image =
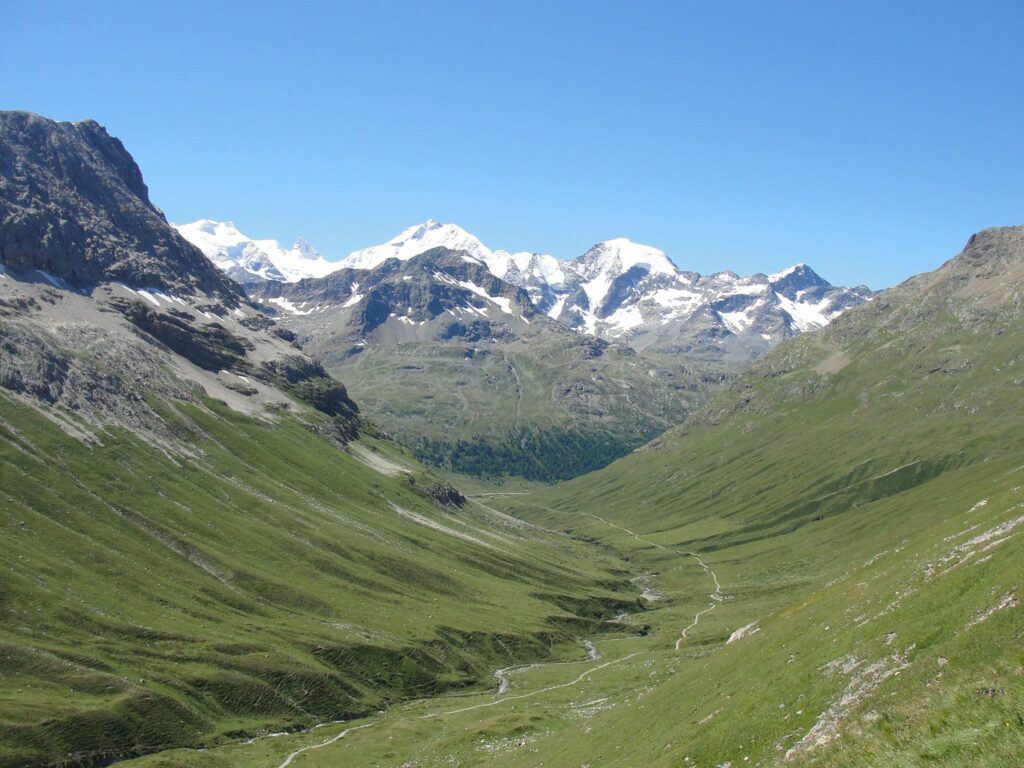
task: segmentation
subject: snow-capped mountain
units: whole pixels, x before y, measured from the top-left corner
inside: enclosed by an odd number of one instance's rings
[[[562,284],[564,277],[559,260],[549,255],[526,252],[511,253],[501,250],[493,251],[472,234],[455,224],[443,224],[433,219],[429,219],[424,223],[408,228],[387,243],[355,251],[338,263],[337,268],[374,269],[390,258],[406,261],[432,248],[441,247],[461,252],[486,265],[492,274],[522,287],[531,288],[540,296],[546,286]]]
[[[864,286],[849,288],[832,286],[803,263],[773,274],[741,277],[728,270],[707,276],[679,269],[662,250],[620,237],[600,242],[575,259],[563,261],[545,253],[494,251],[459,225],[431,220],[408,228],[386,243],[354,251],[339,262],[328,262],[302,240],[287,252],[274,240],[251,240],[231,224],[204,220],[177,228],[232,277],[243,282],[288,282],[340,272],[371,273],[384,268],[390,258],[404,263],[436,247],[459,253],[466,262],[484,266],[494,276],[525,291],[538,310],[580,332],[628,344],[636,348],[723,359],[746,360],[760,355],[785,338],[824,326],[847,309],[870,299],[872,292]]]
[[[594,251],[608,251],[606,244],[600,244],[582,257],[569,263],[567,271],[575,277],[567,281],[561,298],[545,312],[566,324],[602,338],[624,342],[637,349],[678,353],[690,356],[742,361],[759,356],[783,339],[824,326],[847,309],[869,300],[873,293],[865,287],[848,288],[832,286],[803,263],[771,275],[757,274],[745,278],[728,271],[705,276],[664,267],[664,263],[622,265],[595,260]]]
[[[217,266],[235,280],[243,284],[266,281],[293,282],[310,277],[321,277],[337,269],[338,265],[323,258],[312,245],[300,238],[290,249],[284,248],[278,241],[271,239],[253,239],[239,231],[232,222],[219,222],[208,219],[202,219],[191,223],[174,226],[184,238],[199,248]]]

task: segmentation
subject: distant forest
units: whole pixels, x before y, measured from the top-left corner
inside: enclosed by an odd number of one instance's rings
[[[484,477],[516,476],[547,483],[570,479],[584,473],[601,468],[629,452],[647,439],[627,442],[621,438],[606,432],[588,432],[554,429],[520,428],[500,436],[475,435],[468,440],[446,441],[420,437],[410,444],[417,458],[431,465],[461,473]]]

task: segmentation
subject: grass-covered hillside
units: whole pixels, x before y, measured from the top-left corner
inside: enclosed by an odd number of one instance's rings
[[[299,419],[283,415],[273,423],[236,413],[216,401],[154,404],[181,442],[167,451],[118,428],[104,434],[101,445],[83,445],[32,408],[0,395],[0,525],[3,531],[0,643],[0,765],[101,765],[115,758],[178,746],[204,745],[355,716],[406,698],[493,686],[492,669],[526,660],[585,655],[578,641],[598,619],[637,598],[615,558],[476,506],[441,507],[431,496],[435,480],[393,446],[366,438],[345,451],[310,431]]]

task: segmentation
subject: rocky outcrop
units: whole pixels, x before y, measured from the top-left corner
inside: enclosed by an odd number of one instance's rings
[[[25,112],[0,112],[0,264],[18,272],[42,271],[78,289],[87,289],[101,282],[120,282],[139,288],[159,289],[172,294],[206,293],[233,307],[245,299],[239,287],[219,271],[197,248],[183,239],[167,222],[163,214],[152,204],[140,170],[121,142],[94,121],[59,123]]]

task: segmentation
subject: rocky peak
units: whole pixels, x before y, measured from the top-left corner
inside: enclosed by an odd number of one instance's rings
[[[168,223],[161,212],[151,202],[140,170],[121,142],[94,121],[58,123],[27,112],[0,112],[0,263],[11,270],[23,272],[39,270],[82,290],[106,282],[120,282],[139,288],[156,288],[172,293],[206,293],[234,306],[245,298],[238,286],[214,267],[199,250],[184,240]]]

